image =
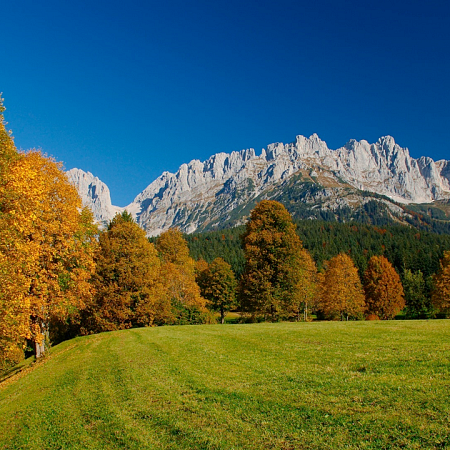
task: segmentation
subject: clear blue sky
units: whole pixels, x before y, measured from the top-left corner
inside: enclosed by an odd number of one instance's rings
[[[342,2],[334,0],[214,1],[209,0],[107,1],[15,0],[1,3],[0,89],[5,100],[5,117],[20,149],[40,148],[63,163],[67,169],[77,167],[91,172],[109,185],[114,205],[124,206],[165,170],[175,172],[182,163],[195,159],[204,160],[216,152],[227,152],[252,147],[258,152],[271,142],[292,142],[298,134],[308,136],[315,132],[333,149],[343,146],[350,138],[374,142],[382,135],[390,134],[415,157],[426,155],[438,159],[450,159],[450,2],[446,0],[369,1],[353,0]]]

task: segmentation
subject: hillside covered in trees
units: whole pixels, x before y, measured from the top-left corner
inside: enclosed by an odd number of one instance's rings
[[[323,267],[324,262],[342,252],[350,254],[361,275],[365,271],[369,258],[375,255],[384,255],[393,265],[398,272],[408,269],[415,271],[419,270],[426,276],[436,273],[439,268],[439,261],[443,256],[443,252],[450,249],[450,234],[438,234],[426,231],[420,231],[410,226],[390,224],[382,227],[356,222],[344,223],[308,220],[295,221],[297,227],[296,231],[304,246],[311,254],[316,262],[319,269]],[[245,261],[241,238],[245,230],[245,225],[230,229],[185,235],[193,259],[205,259],[208,263],[220,256],[229,263],[238,276],[242,273]]]

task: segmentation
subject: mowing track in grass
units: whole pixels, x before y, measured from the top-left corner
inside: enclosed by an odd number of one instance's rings
[[[187,326],[136,329],[78,338],[55,347],[49,359],[18,379],[0,386],[0,449],[261,449],[337,449],[450,448],[450,373],[450,320],[429,321],[341,322]]]

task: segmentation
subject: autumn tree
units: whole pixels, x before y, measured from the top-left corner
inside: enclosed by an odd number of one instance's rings
[[[263,200],[252,211],[243,236],[243,244],[246,262],[240,285],[240,299],[243,310],[255,316],[260,315],[273,320],[288,316],[291,303],[295,295],[299,280],[298,264],[299,260],[299,253],[302,248],[301,242],[295,231],[295,226],[289,213],[281,203],[269,200]]]
[[[42,340],[49,331],[49,322],[65,322],[71,311],[83,309],[92,296],[90,279],[94,269],[93,254],[95,246],[96,227],[92,225],[93,217],[89,210],[81,210],[81,201],[75,188],[69,183],[61,165],[43,157],[39,152],[28,152],[17,166],[19,174],[37,172],[33,184],[35,189],[39,189],[41,199],[35,202],[31,213],[34,217],[32,233],[27,240],[27,245],[37,247],[37,264],[27,273],[31,280],[30,292],[31,308],[31,337],[37,348],[36,352],[37,356],[43,351]]]
[[[209,265],[204,259],[201,258],[195,261],[195,268],[196,280],[198,283],[199,279],[199,278],[202,274],[202,273],[208,269]]]
[[[91,296],[91,287],[89,280],[94,267],[93,260],[93,249],[95,242],[91,214],[86,210],[81,210],[81,201],[76,190],[69,182],[60,165],[37,151],[17,153],[11,138],[5,129],[2,116],[0,132],[1,181],[0,186],[0,229],[2,237],[0,244],[0,277],[6,280],[0,287],[0,314],[4,319],[0,328],[0,351],[5,362],[9,359],[8,354],[19,354],[18,349],[23,348],[26,338],[32,342],[37,358],[45,352],[45,340],[49,335],[50,323],[65,322],[72,312],[83,308]]]
[[[212,310],[220,313],[221,322],[223,325],[226,316],[229,311],[237,306],[236,297],[237,282],[230,265],[221,258],[217,258],[206,268],[200,273],[197,279],[201,290],[201,295],[209,301],[209,306]]]
[[[297,321],[302,320],[306,321],[310,320],[309,315],[316,307],[318,303],[319,285],[318,287],[319,282],[317,268],[315,263],[309,252],[303,248],[298,252],[298,281],[295,293],[291,303],[291,312]]]
[[[373,256],[369,261],[364,276],[364,287],[368,314],[375,315],[384,320],[393,318],[405,307],[404,292],[400,278],[390,262],[383,256]]]
[[[363,317],[365,307],[364,294],[358,271],[349,255],[342,253],[329,260],[325,265],[326,269],[322,277],[320,301],[320,308],[326,318],[334,320],[338,320],[359,319]]]
[[[156,241],[156,248],[161,261],[161,277],[165,290],[172,308],[175,323],[196,323],[205,321],[206,305],[206,300],[201,296],[200,289],[196,281],[195,266],[195,262],[190,256],[187,244],[181,232],[177,229],[169,229],[161,234]]]
[[[439,311],[445,314],[450,314],[450,251],[445,251],[443,257],[440,262],[440,269],[434,277],[434,285],[432,293],[432,303],[435,308]]]
[[[9,171],[11,166],[19,157],[11,135],[6,129],[3,114],[5,109],[0,94],[0,233],[1,237],[0,244],[0,371],[8,365],[17,363],[23,356],[23,351],[25,340],[29,335],[29,302],[27,297],[28,289],[28,281],[22,269],[22,262],[26,255],[26,247],[17,241],[21,233],[13,227],[12,220],[15,214],[10,197],[15,196],[9,184],[10,175]]]
[[[101,332],[129,328],[133,326],[150,326],[156,323],[162,323],[170,318],[170,307],[161,292],[162,288],[160,281],[160,262],[153,244],[148,241],[144,231],[135,222],[130,214],[125,211],[121,214],[117,214],[109,224],[107,230],[101,233],[99,237],[99,247],[96,256],[96,271],[94,277],[94,285],[96,292],[94,299],[84,315],[83,326],[88,331]]]

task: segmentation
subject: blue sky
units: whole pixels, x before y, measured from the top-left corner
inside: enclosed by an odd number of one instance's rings
[[[450,158],[450,2],[446,1],[338,1],[333,0],[221,1],[200,0],[126,1],[16,0],[2,3],[2,33],[0,87],[6,106],[5,117],[20,149],[39,148],[63,163],[67,169],[77,167],[93,173],[109,185],[114,205],[124,206],[165,170],[175,172],[182,163],[195,159],[203,160],[220,151],[229,152],[251,147],[258,152],[272,142],[292,142],[298,134],[309,136],[315,132],[333,149],[343,146],[351,138],[374,142],[381,136],[390,134],[415,157],[426,155],[435,159]]]

